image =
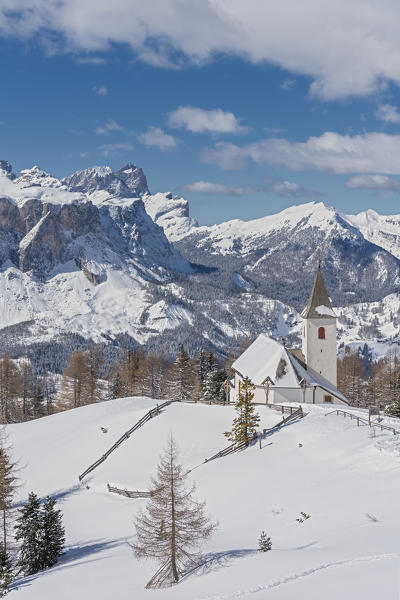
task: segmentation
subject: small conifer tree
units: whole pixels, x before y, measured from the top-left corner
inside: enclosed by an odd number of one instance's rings
[[[385,412],[388,416],[400,418],[400,394],[399,397],[385,408]]]
[[[168,380],[167,385],[168,398],[172,400],[187,401],[192,398],[194,387],[194,371],[192,363],[189,356],[184,347],[180,345],[178,354],[174,362],[167,375]]]
[[[226,401],[226,397],[225,390],[223,385],[227,378],[227,372],[223,369],[215,369],[210,371],[206,377],[203,386],[203,390],[202,399],[208,402],[220,402],[222,403]]]
[[[47,497],[44,502],[41,526],[41,549],[42,569],[51,567],[58,562],[59,557],[62,555],[65,542],[65,531],[62,522],[62,514],[61,510],[56,508],[56,502],[55,498]]]
[[[271,550],[272,546],[271,538],[267,536],[265,532],[263,531],[262,530],[259,540],[258,539],[259,550],[263,552],[267,552],[267,551]]]
[[[231,432],[225,432],[225,436],[234,443],[240,443],[244,442],[248,445],[253,435],[260,420],[260,418],[253,403],[255,387],[247,376],[241,383],[238,399],[235,405],[235,409],[238,416],[234,419]]]
[[[28,499],[28,503],[20,509],[19,514],[15,528],[15,537],[17,541],[21,541],[18,564],[25,575],[30,575],[40,571],[42,567],[41,552],[41,529],[42,523],[40,506],[40,502],[36,494],[30,492]]]
[[[65,534],[62,522],[62,515],[60,510],[56,508],[56,499],[47,497],[42,507],[36,494],[31,492],[28,499],[28,503],[22,508],[15,528],[16,532],[15,539],[21,542],[18,563],[22,571],[27,575],[33,574],[56,564],[63,551],[65,540]]]

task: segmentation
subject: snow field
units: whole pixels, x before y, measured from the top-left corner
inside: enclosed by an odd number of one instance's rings
[[[325,416],[332,408],[304,405],[306,418],[264,437],[261,451],[257,444],[242,452],[202,465],[203,460],[228,444],[222,433],[230,427],[234,412],[232,407],[173,404],[139,430],[79,485],[78,476],[157,402],[146,398],[127,398],[85,407],[27,423],[7,426],[9,440],[22,468],[20,495],[24,500],[31,489],[42,496],[48,494],[57,495],[64,514],[68,549],[61,563],[53,569],[22,581],[10,597],[33,600],[120,600],[154,598],[162,600],[210,600],[253,597],[284,600],[299,598],[332,600],[343,599],[376,599],[378,594],[386,600],[398,599],[400,562],[398,504],[400,487],[397,436],[376,431],[376,438],[371,438],[367,427],[357,427],[356,423],[333,414]],[[143,587],[157,568],[151,561],[137,561],[126,542],[133,534],[132,520],[137,511],[145,506],[147,500],[131,500],[106,492],[107,483],[130,489],[148,490],[150,476],[155,473],[158,457],[170,432],[174,434],[181,451],[181,461],[191,472],[189,478],[197,484],[197,497],[206,500],[208,513],[219,522],[218,530],[203,548],[208,562],[171,589],[148,591]],[[260,429],[272,427],[281,417],[275,410],[259,407],[261,418]],[[263,528],[272,539],[273,549],[267,554],[256,552],[257,540]],[[312,517],[301,524],[295,522],[302,510]],[[101,433],[100,426],[108,427],[108,434]],[[384,453],[378,448],[383,442],[387,446]]]

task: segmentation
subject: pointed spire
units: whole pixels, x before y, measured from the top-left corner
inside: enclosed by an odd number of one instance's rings
[[[304,318],[336,318],[328,295],[322,275],[320,263],[318,259],[318,268],[313,288],[306,306],[301,315]]]

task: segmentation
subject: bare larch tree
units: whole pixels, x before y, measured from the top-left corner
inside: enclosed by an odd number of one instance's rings
[[[178,457],[176,445],[171,435],[158,466],[157,477],[151,480],[151,497],[145,511],[139,513],[135,521],[136,537],[132,547],[137,558],[155,558],[161,563],[160,568],[146,585],[147,588],[165,587],[177,583],[187,569],[199,559],[199,549],[201,541],[211,535],[216,526],[205,514],[205,504],[197,501],[193,497],[195,486],[186,487],[186,481],[188,474],[178,462]]]

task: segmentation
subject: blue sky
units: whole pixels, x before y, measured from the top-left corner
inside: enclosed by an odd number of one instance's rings
[[[92,165],[107,164],[116,169],[130,160],[145,170],[151,192],[172,190],[189,198],[192,215],[205,224],[235,218],[250,219],[274,212],[292,204],[319,199],[347,213],[373,208],[383,213],[400,212],[400,43],[395,24],[399,22],[400,8],[393,1],[336,2],[334,7],[322,0],[305,0],[299,13],[295,0],[284,0],[279,4],[255,0],[244,13],[242,1],[150,0],[145,4],[136,0],[59,0],[0,0],[0,63],[3,89],[0,95],[0,157],[11,161],[15,171],[37,164],[57,178]]]

